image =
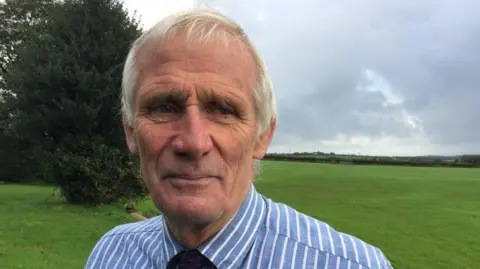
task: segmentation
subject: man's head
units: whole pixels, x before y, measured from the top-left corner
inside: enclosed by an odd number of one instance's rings
[[[123,123],[130,151],[140,157],[141,172],[153,201],[167,218],[203,225],[217,221],[224,217],[233,215],[245,196],[254,177],[254,163],[264,156],[272,137],[276,124],[275,100],[270,79],[264,64],[240,26],[217,12],[199,9],[168,16],[144,33],[133,45],[125,64],[122,86]]]

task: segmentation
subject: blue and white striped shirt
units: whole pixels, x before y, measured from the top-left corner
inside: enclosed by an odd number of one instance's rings
[[[334,269],[393,269],[390,263],[379,249],[368,244],[355,237],[337,231],[325,223],[298,212],[285,204],[276,203],[258,193],[253,185],[241,207],[230,223],[208,241],[203,243],[199,248],[200,252],[212,261],[219,268],[248,268],[269,269],[292,268],[299,269],[303,268]],[[169,232],[161,215],[145,221],[120,225],[105,234],[95,246],[86,264],[86,269],[114,268],[119,269],[142,269],[151,268],[164,269],[169,261],[184,248],[177,241]]]

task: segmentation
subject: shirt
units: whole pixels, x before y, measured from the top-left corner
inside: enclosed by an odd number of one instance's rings
[[[393,269],[391,264],[379,249],[353,236],[337,231],[327,224],[304,214],[284,204],[275,202],[258,193],[252,183],[248,194],[240,208],[232,219],[226,226],[210,239],[197,248],[220,269],[227,268],[243,268],[274,269],[286,268],[345,269]],[[143,221],[119,225],[105,234],[95,246],[86,264],[85,269],[115,268],[120,269],[144,269],[149,268],[164,269],[169,261],[184,248],[171,234],[167,228],[162,215]]]

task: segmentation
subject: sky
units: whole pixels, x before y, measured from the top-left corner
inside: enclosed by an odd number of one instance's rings
[[[480,154],[480,111],[477,106],[480,100],[480,71],[480,15],[480,0],[464,0],[381,1],[375,0],[250,0],[217,0],[200,2],[193,0],[124,0],[125,7],[141,16],[142,27],[147,28],[167,15],[184,9],[207,4],[235,20],[242,25],[266,63],[272,77],[277,104],[278,125],[269,152],[315,151],[375,155],[435,155]]]

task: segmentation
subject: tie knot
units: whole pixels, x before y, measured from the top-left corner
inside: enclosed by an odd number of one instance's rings
[[[214,264],[206,257],[200,253],[196,248],[191,250],[184,250],[177,254],[171,261],[172,265],[175,265],[171,268],[186,269],[205,269],[216,268]]]
[[[190,261],[199,261],[207,258],[201,254],[197,249],[193,249],[191,250],[185,250],[181,256],[181,261],[187,260]]]

